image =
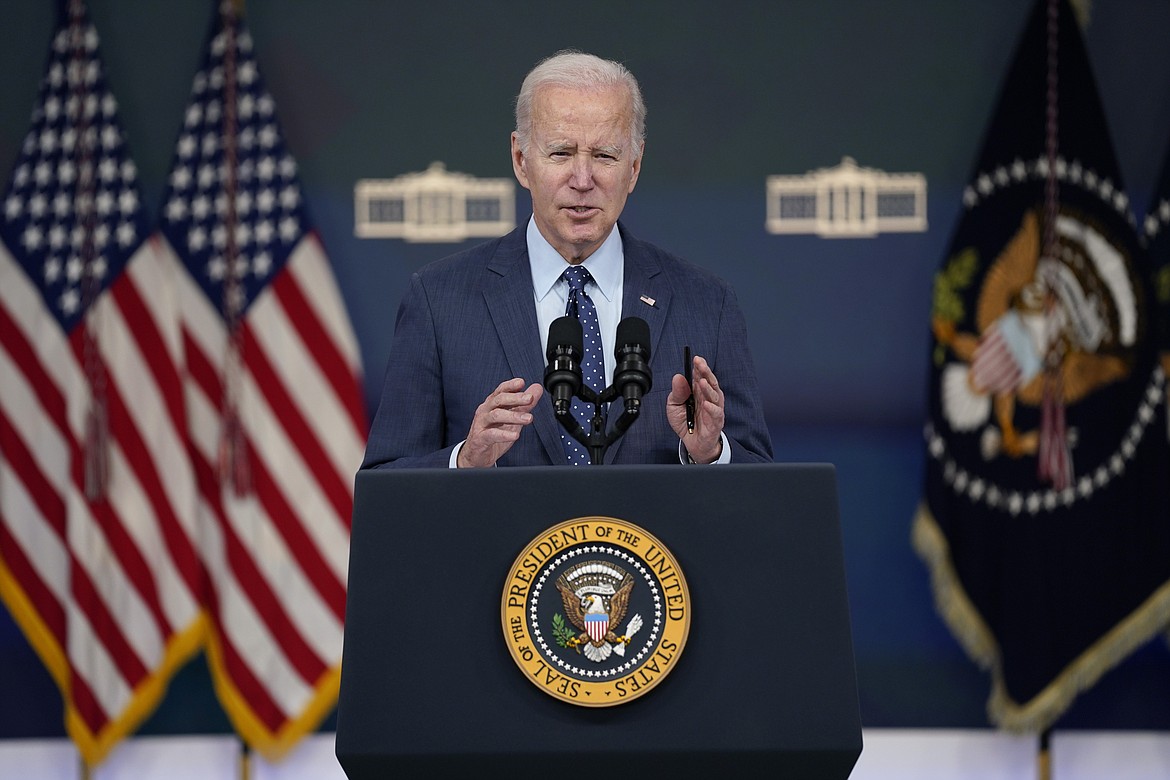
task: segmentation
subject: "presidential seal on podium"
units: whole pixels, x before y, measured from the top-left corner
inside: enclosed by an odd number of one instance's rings
[[[683,572],[669,550],[647,531],[625,520],[603,517],[584,517],[562,522],[535,537],[516,559],[509,572],[502,597],[502,628],[512,657],[528,679],[547,694],[576,705],[596,707],[611,706],[631,701],[647,693],[675,668],[685,646],[691,619],[690,598]]]

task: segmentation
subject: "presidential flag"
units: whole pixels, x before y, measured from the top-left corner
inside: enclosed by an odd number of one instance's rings
[[[335,704],[341,654],[353,477],[362,457],[367,425],[361,399],[358,347],[321,241],[312,228],[294,160],[285,145],[272,98],[262,80],[250,35],[229,1],[217,13],[178,138],[160,220],[165,245],[185,269],[180,284],[189,437],[197,482],[201,557],[209,573],[210,665],[217,694],[240,736],[268,756],[277,757],[317,724]]]
[[[1149,262],[1139,242],[1080,31],[1066,0],[1037,0],[1020,41],[963,197],[962,212],[934,285],[924,499],[914,521],[913,543],[931,571],[938,610],[968,653],[991,673],[990,720],[1011,730],[1047,730],[1082,692],[1162,628],[1170,614],[1170,450],[1166,444],[1165,375],[1156,358]]]
[[[157,252],[139,196],[138,177],[99,54],[98,36],[81,1],[63,3],[29,130],[7,187],[0,224],[0,595],[55,680],[63,696],[66,728],[87,764],[94,764],[154,710],[174,669],[197,649],[203,630],[200,607],[203,582],[195,544],[194,483],[187,451],[180,359],[182,346],[175,269]]]
[[[1170,372],[1170,151],[1162,164],[1161,171],[1142,226],[1153,270],[1153,286],[1157,309],[1156,348],[1159,352],[1163,372]]]

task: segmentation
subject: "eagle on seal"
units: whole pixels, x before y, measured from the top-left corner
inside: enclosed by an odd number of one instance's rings
[[[956,432],[982,431],[981,449],[986,460],[1002,455],[1012,458],[1036,455],[1043,457],[1043,430],[1019,430],[1015,418],[1017,403],[1045,409],[1042,419],[1059,421],[1052,428],[1055,445],[1067,448],[1067,473],[1053,483],[1066,483],[1071,477],[1071,452],[1077,433],[1064,427],[1064,409],[1112,383],[1126,379],[1132,369],[1144,315],[1133,283],[1128,255],[1110,243],[1102,232],[1070,210],[1055,219],[1056,244],[1053,257],[1044,255],[1040,216],[1032,210],[1024,215],[1021,226],[989,268],[977,298],[974,322],[979,332],[960,332],[955,320],[935,314],[931,324],[939,344],[950,348],[960,362],[947,364],[940,376],[944,417]]]
[[[562,573],[556,581],[569,620],[581,633],[567,641],[567,646],[575,648],[595,662],[605,661],[613,652],[624,656],[625,648],[642,624],[641,616],[635,614],[627,625],[625,635],[618,636],[610,627],[620,624],[628,610],[630,595],[635,582],[634,577],[620,567],[608,562],[586,561],[575,565]]]

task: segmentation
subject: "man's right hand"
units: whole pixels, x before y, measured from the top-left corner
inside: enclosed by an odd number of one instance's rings
[[[544,393],[542,384],[534,383],[525,390],[523,378],[512,378],[501,383],[476,410],[470,430],[457,458],[456,465],[460,468],[490,467],[518,441],[521,430],[533,421],[531,411]]]

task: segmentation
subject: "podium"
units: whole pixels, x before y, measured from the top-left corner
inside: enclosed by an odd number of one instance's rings
[[[513,469],[368,471],[357,474],[336,746],[337,757],[350,780],[404,776],[450,776],[495,771],[514,775],[615,772],[635,777],[848,777],[861,751],[862,742],[833,466],[822,464],[747,464],[722,467],[651,466],[555,467]],[[688,582],[692,615],[687,643],[670,674],[641,698],[613,707],[579,707],[547,695],[529,681],[510,655],[500,621],[505,578],[520,552],[541,532],[565,520],[591,516],[618,518],[647,530],[672,552]]]

